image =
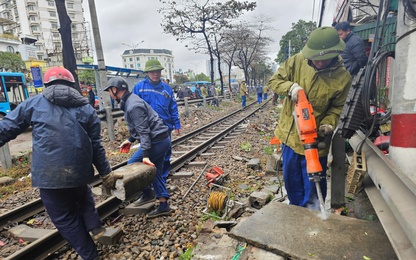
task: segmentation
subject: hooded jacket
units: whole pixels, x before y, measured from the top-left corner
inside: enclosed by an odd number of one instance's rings
[[[104,149],[101,143],[101,130],[100,121],[95,111],[89,104],[88,100],[75,89],[65,85],[53,85],[46,88],[43,93],[27,99],[0,121],[0,146],[15,138],[30,126],[32,127],[32,136],[33,148],[31,168],[32,186],[40,188],[53,189],[80,187],[91,181],[94,174],[93,163],[97,169],[99,174],[103,176],[111,172],[110,166],[106,158]]]
[[[365,47],[363,40],[356,35],[351,31],[344,41],[345,41],[345,49],[340,56],[343,58],[345,67],[350,73],[352,75],[356,75],[359,71],[359,69],[365,66],[367,62],[368,58],[366,54]]]
[[[318,130],[320,125],[329,124],[335,129],[348,94],[352,79],[350,75],[343,65],[340,56],[327,68],[318,71],[302,53],[298,53],[285,61],[279,68],[269,81],[268,86],[277,94],[285,97],[278,124],[274,134],[284,143],[290,147],[298,154],[304,154],[303,144],[300,140],[293,115],[295,103],[288,97],[288,93],[293,83],[297,83],[304,89],[308,99],[312,106]],[[324,156],[328,155],[329,149],[329,145],[324,149],[319,151],[319,156]]]
[[[158,84],[153,84],[147,77],[143,80],[135,85],[132,92],[148,103],[159,116],[168,127],[170,131],[181,128],[177,103],[174,96],[173,92],[170,86],[160,80]]]

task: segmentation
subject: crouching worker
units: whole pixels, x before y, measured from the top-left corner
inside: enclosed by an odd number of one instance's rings
[[[153,193],[151,187],[145,188],[141,196],[134,204],[138,206],[153,201],[156,197],[159,201],[159,206],[154,210],[148,213],[148,217],[151,218],[171,214],[171,210],[168,203],[169,195],[164,182],[163,171],[164,159],[167,151],[171,150],[171,142],[168,128],[159,117],[157,113],[142,99],[138,96],[130,93],[127,82],[122,77],[115,77],[109,80],[108,85],[104,90],[109,92],[110,96],[120,104],[120,109],[124,111],[125,120],[131,136],[121,144],[120,148],[127,152],[130,148],[131,143],[136,140],[140,140],[140,147],[129,160],[128,164],[136,162],[142,162],[145,164],[156,167],[156,175],[152,184],[155,195]]]
[[[0,121],[0,147],[9,141],[15,138],[30,126],[32,126],[33,153],[31,166],[32,186],[39,188],[41,199],[49,216],[59,232],[68,243],[72,246],[82,259],[98,259],[98,252],[89,231],[96,240],[106,232],[102,225],[88,184],[94,177],[94,165],[103,179],[103,185],[113,189],[116,180],[123,177],[112,172],[101,142],[101,124],[94,108],[90,106],[87,98],[83,97],[75,87],[75,81],[71,72],[62,67],[55,67],[48,70],[44,76],[45,89],[41,94],[27,99]]]

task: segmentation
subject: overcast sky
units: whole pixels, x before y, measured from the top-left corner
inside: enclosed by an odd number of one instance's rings
[[[205,61],[209,59],[208,55],[201,54],[197,54],[193,51],[188,50],[185,46],[188,42],[177,42],[174,37],[169,34],[164,33],[160,24],[163,18],[157,11],[161,6],[160,0],[95,0],[95,3],[104,55],[106,65],[111,66],[122,67],[122,61],[121,56],[125,49],[131,49],[135,46],[142,48],[167,49],[173,51],[175,70],[181,69],[185,71],[189,69],[201,72],[206,73]],[[275,29],[268,32],[268,36],[274,40],[270,47],[269,58],[275,59],[279,50],[279,42],[284,34],[291,30],[292,23],[296,23],[301,19],[308,21],[312,20],[317,22],[318,18],[319,0],[298,0],[294,1],[286,0],[258,0],[256,10],[246,13],[241,17],[250,22],[255,16],[264,16],[273,18],[270,25]],[[88,0],[84,0],[83,3],[85,20],[90,21],[90,13]],[[330,25],[332,18],[332,12],[326,12],[324,21],[322,25]],[[337,0],[327,1],[327,10],[335,9]],[[92,36],[91,24],[89,24],[91,33]],[[95,44],[93,48],[95,51]]]

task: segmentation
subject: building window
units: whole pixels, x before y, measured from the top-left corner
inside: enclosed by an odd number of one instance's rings
[[[130,68],[134,68],[133,64],[130,64]]]
[[[54,7],[55,5],[54,6],[54,1],[48,1],[48,6]]]
[[[53,38],[60,38],[60,34],[56,32],[53,33]]]
[[[123,58],[123,61],[126,62],[126,58]]]
[[[73,20],[75,19],[75,14],[71,13],[70,15],[69,13],[69,17]]]
[[[141,67],[139,62],[138,64],[137,62],[137,68],[140,68]]]
[[[52,17],[56,17],[56,12],[52,11],[49,11],[49,16]]]
[[[29,17],[29,21],[36,21],[36,16],[34,15],[30,15]]]
[[[51,28],[54,29],[58,29],[58,23],[56,22],[51,22]]]
[[[139,61],[140,59],[140,57],[136,57],[136,61]]]
[[[7,46],[7,52],[14,53],[15,52],[13,47],[11,46]]]
[[[70,9],[74,9],[74,3],[67,3],[67,8]]]
[[[131,62],[134,60],[130,57],[129,60]]]
[[[39,29],[38,25],[32,25],[31,28],[32,32],[36,32],[40,30]]]
[[[37,55],[37,59],[39,60],[42,60],[43,58],[43,56],[41,55]]]
[[[28,5],[27,8],[29,11],[34,11],[35,9],[33,5]]]

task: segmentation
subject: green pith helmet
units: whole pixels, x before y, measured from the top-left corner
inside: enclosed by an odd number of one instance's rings
[[[154,59],[151,59],[146,62],[144,72],[155,71],[159,70],[163,70],[164,68],[160,63],[158,60]]]
[[[321,27],[312,31],[306,44],[302,50],[302,54],[308,59],[313,60],[324,60],[333,58],[337,56],[342,53],[345,48],[345,44],[343,40],[341,40],[336,30],[332,27]]]

